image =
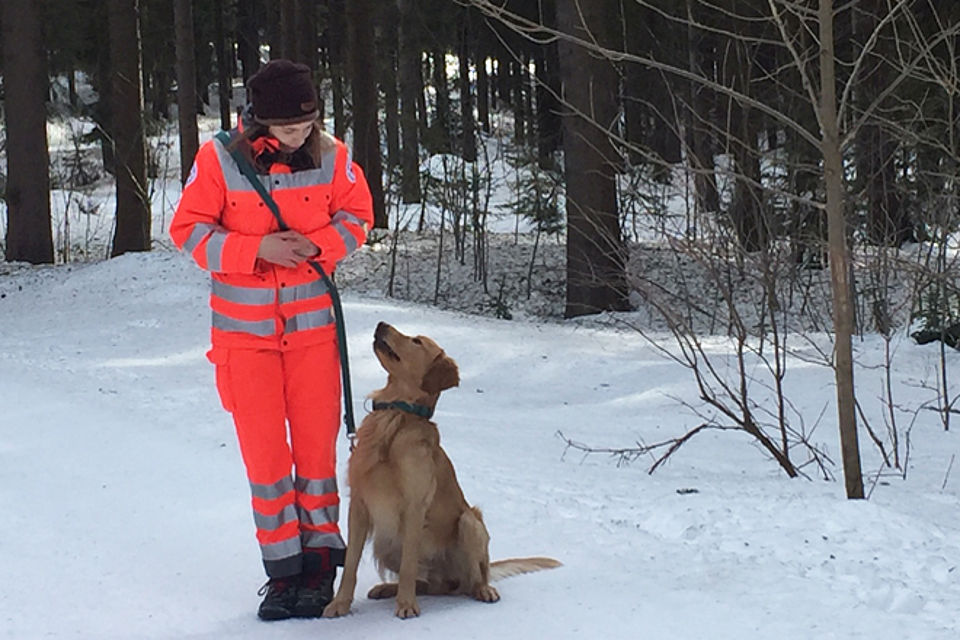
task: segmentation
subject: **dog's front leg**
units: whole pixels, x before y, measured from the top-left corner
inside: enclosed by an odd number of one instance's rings
[[[396,615],[403,619],[419,616],[420,611],[416,596],[416,586],[419,568],[421,540],[427,508],[431,501],[435,490],[434,470],[429,448],[425,446],[412,447],[407,455],[400,461],[404,507],[401,526],[402,544],[402,554],[398,580],[396,604]]]
[[[356,586],[358,566],[368,535],[370,527],[370,516],[365,504],[360,500],[351,497],[348,518],[349,533],[343,573],[339,588],[335,597],[324,610],[323,616],[327,618],[339,617],[347,614],[352,603]]]

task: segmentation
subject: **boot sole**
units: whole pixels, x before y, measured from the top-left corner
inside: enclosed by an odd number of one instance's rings
[[[319,606],[303,606],[295,608],[292,614],[292,617],[303,618],[317,618],[322,617],[323,612],[328,603],[325,603]]]
[[[288,619],[295,616],[290,610],[284,609],[273,609],[268,608],[258,610],[258,616],[261,620],[268,621],[274,621]]]

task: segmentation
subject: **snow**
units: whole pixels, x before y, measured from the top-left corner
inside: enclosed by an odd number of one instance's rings
[[[389,299],[368,286],[343,290],[357,415],[365,414],[364,395],[385,380],[369,346],[377,321],[434,337],[460,364],[462,384],[442,397],[435,417],[467,498],[485,510],[493,558],[547,554],[565,563],[562,568],[500,581],[501,602],[489,605],[458,597],[422,597],[422,617],[402,622],[393,617],[393,603],[362,598],[378,578],[368,556],[362,564],[353,614],[341,620],[258,621],[255,614],[262,574],[243,469],[229,417],[220,407],[205,353],[208,337],[207,276],[180,254],[162,249],[96,263],[49,267],[3,266],[0,287],[0,534],[5,581],[0,594],[0,638],[180,639],[309,638],[642,638],[680,640],[766,638],[952,639],[959,636],[960,470],[951,468],[960,447],[956,430],[943,432],[937,413],[920,408],[932,392],[919,385],[934,374],[937,350],[897,338],[893,389],[914,418],[907,478],[886,472],[874,483],[880,459],[864,432],[860,436],[870,500],[846,501],[838,461],[834,481],[789,479],[743,433],[707,431],[697,435],[651,476],[649,456],[618,466],[616,458],[569,449],[561,436],[602,448],[665,440],[699,424],[701,419],[677,399],[697,404],[690,374],[629,329],[582,322],[498,320]],[[830,370],[793,360],[787,376],[791,397],[809,426],[819,422],[815,440],[839,461]],[[882,341],[869,335],[857,345],[859,389],[868,412],[880,413]],[[339,441],[339,476],[345,485],[346,437]],[[730,348],[718,340],[710,352],[725,358]]]
[[[113,186],[108,176],[80,185],[75,161],[97,170],[99,148],[79,140],[91,122],[70,118],[50,123],[55,238],[60,266],[0,263],[0,538],[5,581],[0,593],[0,638],[164,639],[279,638],[564,638],[935,640],[958,637],[960,530],[960,444],[956,430],[944,431],[935,411],[938,345],[917,346],[900,330],[893,339],[892,390],[900,433],[910,444],[906,475],[885,468],[863,429],[860,437],[869,501],[846,501],[839,461],[832,371],[816,364],[816,348],[830,350],[829,337],[798,326],[784,381],[794,421],[833,461],[829,479],[788,479],[744,432],[703,431],[650,475],[656,452],[625,459],[569,448],[566,440],[613,449],[666,441],[700,425],[711,410],[700,403],[691,373],[659,351],[675,343],[640,299],[635,313],[563,322],[563,239],[545,235],[535,249],[526,223],[499,206],[514,199],[516,171],[505,162],[510,123],[496,118],[478,168],[490,184],[489,267],[487,290],[474,281],[471,254],[459,265],[446,238],[440,286],[436,284],[437,236],[413,233],[421,214],[434,230],[442,214],[437,205],[400,207],[392,195],[391,228],[398,228],[395,298],[386,296],[392,235],[354,255],[340,268],[358,420],[369,406],[362,396],[385,381],[369,345],[379,320],[435,338],[460,364],[461,386],[444,393],[435,418],[468,500],[484,509],[493,558],[547,554],[565,563],[558,569],[498,582],[502,600],[490,606],[464,598],[423,597],[421,618],[402,622],[393,617],[393,604],[362,598],[378,578],[368,555],[361,567],[354,613],[344,619],[259,622],[255,613],[263,577],[249,505],[248,488],[229,416],[221,409],[205,353],[209,336],[208,277],[172,249],[165,233],[179,194],[178,142],[171,128],[150,139],[159,174],[152,182],[154,252],[101,261],[112,233]],[[720,309],[715,294],[694,262],[647,241],[686,231],[683,175],[660,187],[639,176],[630,219],[633,273],[656,283],[683,283],[702,308]],[[883,340],[870,334],[855,342],[858,391],[864,413],[878,431],[886,424]],[[718,372],[736,371],[733,349],[723,337],[703,340]],[[439,180],[462,171],[460,160],[436,156],[422,166]],[[750,355],[756,400],[771,409],[760,360]],[[809,272],[809,299],[828,301],[826,272]],[[749,314],[757,283],[747,277],[736,285],[738,304]],[[344,501],[347,440],[340,438],[339,473]],[[217,118],[200,119],[202,140],[217,130]],[[947,351],[948,372],[956,374],[960,353]],[[643,326],[647,340],[626,324]]]

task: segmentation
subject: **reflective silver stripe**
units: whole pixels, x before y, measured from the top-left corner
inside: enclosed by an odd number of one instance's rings
[[[303,532],[303,547],[310,548],[326,547],[338,549],[344,549],[346,545],[340,535],[335,533],[328,533],[313,531]]]
[[[254,188],[242,173],[230,154],[218,139],[214,138],[214,147],[217,154],[227,191],[255,191]],[[265,176],[257,176],[267,189],[269,184],[264,180]],[[231,131],[231,138],[236,139],[236,133]]]
[[[340,210],[335,213],[331,220],[334,227],[343,240],[346,247],[346,253],[349,254],[356,250],[358,246],[358,242],[356,238],[346,227],[344,223],[350,223],[361,227],[365,224],[363,220],[351,213],[347,211]]]
[[[271,174],[265,177],[269,180],[271,190],[293,189],[313,186],[331,184],[333,177],[333,158],[329,159],[329,165],[324,157],[324,163],[320,168],[300,171],[289,173],[283,173]]]
[[[192,253],[195,248],[211,233],[218,228],[214,225],[203,223],[196,223],[187,240],[184,244],[182,250],[188,253]]]
[[[250,305],[270,305],[274,303],[276,299],[275,290],[271,288],[243,287],[228,284],[215,279],[212,282],[212,293],[219,298],[234,303]]]
[[[299,519],[301,523],[317,526],[325,524],[337,523],[339,519],[339,505],[329,505],[329,506],[308,510],[301,508],[298,510],[299,514]]]
[[[358,243],[356,239],[342,223],[337,223],[333,225],[344,242],[347,254],[349,254],[356,250]]]
[[[272,531],[277,529],[289,522],[298,520],[298,515],[297,510],[293,504],[287,504],[279,513],[272,515],[268,515],[262,514],[254,510],[254,517],[256,525],[258,529]]]
[[[264,560],[277,560],[300,554],[301,552],[300,535],[295,535],[288,539],[278,542],[265,545],[261,545],[261,552]]]
[[[328,326],[334,323],[334,318],[330,308],[325,308],[319,310],[301,313],[290,317],[286,319],[284,332],[288,334],[306,330]]]
[[[313,479],[297,476],[294,484],[296,492],[316,496],[331,494],[337,492],[337,481],[335,477],[323,479]]]
[[[246,333],[258,336],[265,337],[275,335],[275,323],[273,319],[254,321],[239,320],[214,311],[212,315],[212,326],[217,329],[223,331]]]
[[[210,271],[221,271],[223,248],[227,235],[225,231],[219,230],[215,230],[211,235],[207,243],[205,251],[207,262],[207,269]]]
[[[274,500],[280,497],[294,489],[293,482],[290,477],[285,477],[272,484],[264,484],[250,483],[251,488],[251,492],[254,497],[266,500]]]
[[[331,222],[334,223],[349,222],[361,227],[365,224],[363,220],[351,212],[344,210],[339,210],[332,215]]]
[[[280,289],[279,294],[279,300],[281,304],[317,298],[325,295],[328,291],[325,283],[321,280],[317,280],[309,283]]]
[[[335,152],[322,155],[320,168],[281,174],[259,175],[257,177],[267,190],[287,189],[330,184],[333,178],[335,159]],[[220,164],[227,191],[255,191],[254,187],[243,174],[230,154],[218,140],[214,138],[214,144]]]

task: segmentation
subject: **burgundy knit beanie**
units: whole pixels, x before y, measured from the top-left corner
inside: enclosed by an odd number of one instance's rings
[[[276,59],[269,62],[247,81],[248,96],[253,108],[254,121],[267,126],[299,123],[315,120],[319,115],[317,94],[312,79],[311,71],[308,66],[285,59]]]

